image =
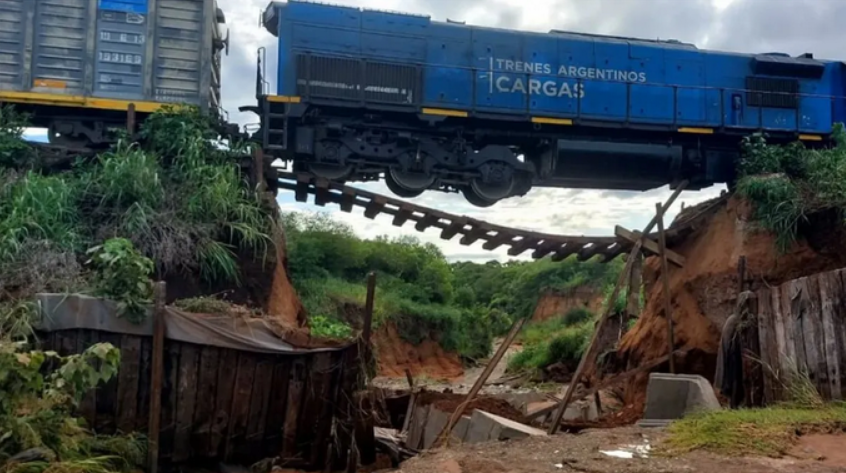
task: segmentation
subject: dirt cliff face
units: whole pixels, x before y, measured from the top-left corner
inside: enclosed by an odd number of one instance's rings
[[[670,249],[686,257],[686,265],[680,268],[670,264],[669,269],[672,314],[675,326],[674,336],[677,349],[690,349],[687,356],[675,359],[678,373],[699,374],[712,381],[721,328],[734,309],[739,288],[738,263],[741,256],[746,256],[747,277],[751,289],[777,284],[800,277],[846,266],[846,252],[832,251],[833,239],[840,240],[833,246],[843,248],[843,241],[839,236],[822,239],[818,237],[802,238],[786,253],[778,253],[773,234],[757,231],[749,221],[750,206],[732,196],[725,205],[717,210],[709,222],[679,245]],[[622,339],[618,354],[623,365],[632,368],[665,355],[668,350],[663,288],[660,282],[660,263],[656,257],[650,257],[645,260],[644,276],[647,298],[644,310],[636,325]],[[644,374],[627,386],[626,402],[642,407],[648,375]],[[812,221],[805,230],[810,235],[818,235],[817,222]],[[666,363],[654,371],[667,370]]]
[[[562,291],[548,290],[541,295],[539,299],[532,317],[532,321],[537,322],[543,321],[557,317],[562,317],[573,309],[583,307],[595,314],[602,308],[603,298],[600,289],[589,287],[580,287],[573,290],[567,291]]]
[[[297,328],[308,328],[306,312],[294,288],[288,275],[287,256],[287,249],[284,229],[280,227],[275,238],[276,244],[276,262],[272,277],[272,283],[267,302],[267,312],[276,318],[282,324]]]
[[[378,375],[393,378],[405,377],[405,369],[408,369],[415,378],[422,376],[437,380],[451,380],[463,376],[464,372],[462,364],[457,354],[446,352],[437,342],[427,339],[415,346],[402,339],[393,323],[387,322],[381,326],[375,331],[373,340],[378,363]]]

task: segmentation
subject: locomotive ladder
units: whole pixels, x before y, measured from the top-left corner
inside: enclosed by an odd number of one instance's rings
[[[508,246],[508,255],[517,256],[532,249],[532,258],[536,259],[551,255],[552,261],[560,261],[574,254],[582,262],[599,255],[599,261],[605,263],[630,250],[639,234],[617,226],[615,230],[615,236],[599,237],[558,235],[501,226],[467,216],[452,214],[414,204],[398,199],[356,188],[305,173],[293,173],[278,171],[278,188],[294,191],[296,202],[307,202],[309,193],[314,195],[314,204],[322,207],[329,203],[339,205],[342,211],[350,213],[355,206],[363,208],[365,217],[372,219],[382,213],[393,216],[392,225],[400,227],[409,221],[415,222],[414,228],[421,233],[431,227],[440,229],[440,239],[449,240],[460,234],[460,244],[469,245],[482,240],[484,250],[494,250],[502,246]],[[678,243],[702,224],[706,217],[713,213],[728,198],[725,194],[720,197],[684,210],[665,232],[668,246]],[[674,253],[668,257],[674,264],[683,265],[684,258]],[[651,253],[657,252],[657,244],[654,250],[647,242],[643,248]],[[654,243],[658,234],[650,234],[647,240]]]

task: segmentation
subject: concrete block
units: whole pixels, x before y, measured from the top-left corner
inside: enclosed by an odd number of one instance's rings
[[[439,435],[448,424],[451,414],[439,410],[430,405],[427,418],[423,438],[423,449],[429,449]]]
[[[485,416],[483,412],[477,409],[473,411],[465,438],[466,443],[474,443],[485,442],[489,440],[495,424],[494,420],[488,416]]]
[[[466,438],[466,442],[471,443],[483,442],[493,440],[505,440],[525,438],[531,436],[546,436],[545,432],[517,422],[479,410],[474,410],[471,417]]]
[[[463,415],[456,423],[451,433],[451,441],[464,442],[469,428],[471,418],[467,415]]]
[[[708,411],[717,410],[721,408],[711,385],[705,378],[697,375],[675,375],[663,373],[651,373],[649,379],[645,412],[642,426],[661,426],[696,411],[704,410]]]

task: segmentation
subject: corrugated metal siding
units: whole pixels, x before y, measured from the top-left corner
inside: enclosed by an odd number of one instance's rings
[[[32,65],[32,85],[34,91],[50,91],[56,93],[65,93],[73,95],[80,95],[84,93],[86,54],[86,39],[88,28],[89,0],[37,0],[35,14]]]
[[[6,89],[19,90],[23,88],[24,40],[26,26],[24,8],[24,0],[2,0],[0,4],[0,89]]]
[[[183,102],[200,105],[200,96],[206,96],[207,92],[201,92],[201,67],[210,68],[212,64],[201,64],[201,54],[204,48],[210,48],[211,44],[205,44],[205,20],[203,0],[157,0],[157,8],[156,43],[153,75],[153,96],[156,101],[167,102]],[[214,12],[207,12],[214,19]]]
[[[94,81],[94,96],[130,99],[140,99],[144,97],[144,82],[148,36],[147,0],[123,0],[119,2],[100,0],[97,22],[96,37]]]

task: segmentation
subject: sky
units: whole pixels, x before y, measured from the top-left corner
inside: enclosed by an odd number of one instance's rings
[[[430,15],[433,20],[465,21],[470,24],[544,32],[554,29],[652,39],[673,39],[696,44],[699,48],[750,53],[783,52],[794,56],[809,51],[819,58],[838,59],[844,56],[842,26],[846,13],[846,0],[531,0],[349,0],[334,0],[336,4]],[[428,192],[411,202],[508,226],[559,234],[611,236],[615,225],[640,230],[652,217],[656,203],[665,201],[671,192],[666,188],[645,192],[631,192],[534,188],[525,196],[506,199],[489,208],[472,207],[460,194]],[[269,0],[217,0],[225,13],[231,37],[229,56],[223,62],[223,104],[230,114],[230,120],[243,125],[257,124],[257,115],[238,112],[238,106],[254,104],[256,52],[261,46],[267,48],[268,71],[275,71],[276,39],[257,24]],[[292,194],[281,191],[277,199],[283,211],[325,212],[350,225],[361,237],[415,235],[423,241],[435,243],[452,260],[508,259],[505,248],[492,252],[482,249],[481,242],[468,246],[459,245],[457,237],[452,241],[439,240],[436,228],[419,234],[409,222],[403,228],[393,227],[389,216],[383,215],[371,220],[364,217],[360,208],[348,215],[332,204],[323,208],[294,202]],[[719,185],[700,191],[684,192],[668,214],[670,219],[685,205],[692,205],[718,195],[726,187]],[[353,183],[356,187],[391,195],[383,183]],[[271,91],[276,86],[271,73]]]

